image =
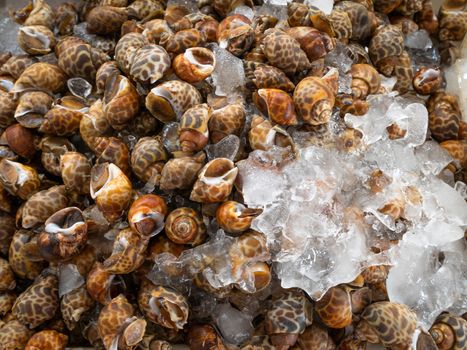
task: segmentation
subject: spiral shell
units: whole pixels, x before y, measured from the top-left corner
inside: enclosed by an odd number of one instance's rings
[[[22,293],[18,297],[12,309],[12,314],[17,320],[31,328],[34,328],[53,318],[59,305],[58,288],[58,278],[54,275],[50,274],[46,276],[40,276]]]
[[[65,186],[54,186],[46,190],[40,191],[31,196],[25,203],[22,209],[21,218],[21,226],[27,229],[37,226],[43,223],[53,214],[59,210],[64,208],[67,206],[68,200],[66,193]]]
[[[83,113],[87,111],[87,108],[80,98],[73,96],[64,96],[63,98],[59,99],[52,109],[47,112],[44,117],[44,120],[39,128],[39,132],[41,132],[58,136],[69,136],[74,134],[78,130]]]
[[[208,49],[200,47],[193,47],[188,49],[183,53],[177,55],[173,61],[172,66],[175,72],[179,78],[189,83],[197,83],[209,77],[214,70],[216,63],[215,57],[212,51]]]
[[[107,162],[112,163],[119,167],[127,176],[130,168],[129,159],[130,157],[128,148],[126,144],[119,138],[113,137],[96,137],[95,153],[97,157],[95,164],[99,164]]]
[[[440,41],[454,40],[454,41],[463,39],[467,30],[467,14],[465,11],[465,1],[445,1],[441,6],[439,13],[439,27],[438,36]]]
[[[329,334],[327,329],[315,323],[314,322],[311,326],[307,327],[303,333],[299,335],[298,340],[298,344],[302,349],[325,350],[330,350],[335,349],[335,345],[333,340]]]
[[[438,316],[433,325],[430,329],[429,332],[431,336],[434,340],[438,349],[440,350],[461,349],[465,347],[467,342],[467,320],[449,313],[443,313]]]
[[[15,218],[4,212],[0,212],[0,253],[5,256],[7,256],[11,241],[13,236],[15,232]]]
[[[28,90],[42,90],[53,94],[61,91],[65,88],[66,77],[64,73],[58,66],[43,62],[33,64],[24,70],[14,85],[13,89],[10,91],[13,93],[19,93]]]
[[[295,86],[284,73],[280,70],[272,66],[264,65],[259,65],[253,72],[253,77],[252,81],[258,89],[266,89],[270,88],[283,90],[289,92],[294,90]]]
[[[287,74],[294,74],[300,71],[310,68],[310,63],[304,51],[300,48],[300,44],[293,38],[289,35],[276,29],[269,29],[265,32],[265,36],[262,41],[263,52],[271,65],[282,70]]]
[[[88,146],[91,150],[95,151],[95,147],[97,146],[99,140],[98,138],[105,135],[110,134],[112,129],[108,121],[105,116],[103,109],[103,105],[101,100],[97,100],[90,108],[88,112],[82,118],[80,124],[80,135],[83,140]]]
[[[133,307],[122,294],[120,294],[101,310],[97,323],[99,335],[103,342],[106,349],[110,349],[113,344],[117,344],[119,349],[131,349],[141,341],[145,332],[146,326],[146,320],[135,317],[135,311]]]
[[[260,89],[255,93],[253,95],[253,100],[256,106],[274,122],[285,126],[296,125],[298,122],[295,110],[294,102],[290,96],[284,91],[277,89]]]
[[[42,25],[47,27],[52,30],[54,26],[55,22],[55,16],[54,12],[50,6],[43,0],[35,0],[29,2],[29,4],[22,8],[12,13],[12,16],[15,21],[25,26],[36,25]]]
[[[254,115],[251,123],[251,127],[248,133],[248,138],[250,146],[253,150],[267,150],[271,148],[275,145],[283,147],[289,146],[293,145],[290,135],[283,129],[277,125],[273,126],[270,121],[258,115]]]
[[[216,331],[214,327],[208,324],[197,324],[191,326],[188,331],[188,342],[190,346],[190,349],[197,350],[205,350],[214,349],[223,350],[227,349],[224,344],[220,335]]]
[[[173,242],[179,244],[188,244],[195,246],[204,242],[206,235],[206,227],[200,214],[196,210],[185,207],[181,207],[172,211],[167,217],[165,228],[165,232],[168,238]]]
[[[64,321],[68,329],[71,330],[75,329],[82,315],[89,310],[94,306],[94,302],[87,291],[85,284],[64,295],[61,300],[60,306],[60,310]]]
[[[119,290],[119,280],[116,275],[111,274],[105,270],[101,262],[96,262],[91,269],[88,274],[86,280],[86,288],[88,292],[92,299],[104,305],[109,304],[112,299],[114,291]]]
[[[59,67],[68,75],[71,77],[79,77],[91,81],[95,79],[97,70],[105,62],[109,60],[108,55],[101,50],[92,46],[80,38],[69,36],[59,41],[55,49],[58,60]]]
[[[213,111],[208,123],[209,135],[212,143],[216,143],[220,141],[225,137],[229,135],[235,135],[239,136],[242,131],[244,127],[246,117],[244,108],[242,104],[237,103],[233,103],[221,108],[214,110]]]
[[[97,6],[88,13],[86,17],[87,26],[87,30],[89,33],[98,34],[102,35],[109,34],[119,31],[121,26],[127,19],[127,10],[123,8],[108,6]]]
[[[371,16],[372,12],[368,10],[365,6],[356,2],[348,1],[342,1],[335,5],[332,12],[337,11],[347,13],[351,23],[352,27],[352,34],[350,38],[353,40],[360,41],[364,40],[371,35],[372,27],[372,20]]]
[[[378,92],[380,88],[381,84],[381,79],[379,73],[371,65],[365,64],[354,64],[351,69],[352,81],[351,85],[353,97],[358,98],[364,99],[370,94],[374,94]]]
[[[251,25],[251,21],[246,17],[240,14],[236,14],[228,16],[221,21],[217,30],[217,39],[220,47],[225,49],[236,56],[240,56],[249,50],[255,39],[255,32]]]
[[[299,335],[312,323],[312,306],[304,294],[304,293],[298,290],[288,290],[271,303],[272,304],[265,317],[265,328],[273,345],[282,349],[292,347],[297,340]]]
[[[304,79],[297,85],[293,95],[293,99],[297,112],[307,124],[316,125],[325,124],[330,120],[335,100],[335,92],[326,79],[329,78],[336,77],[338,73],[336,69],[332,69],[322,78],[312,77],[308,77]]]
[[[189,189],[195,183],[198,173],[203,166],[206,158],[206,156],[202,151],[192,156],[183,156],[170,159],[163,167],[160,180],[160,187],[163,191],[178,189]]]
[[[105,86],[108,78],[115,75],[120,75],[121,73],[119,69],[118,65],[116,61],[108,61],[101,64],[96,73],[96,93],[100,95],[101,94],[103,94],[105,90]]]
[[[207,163],[199,173],[198,178],[193,187],[190,197],[190,199],[197,202],[208,203],[222,202],[229,196],[239,169],[235,167],[233,162],[226,158],[217,158]]]
[[[425,95],[429,95],[437,91],[441,86],[442,82],[442,78],[441,73],[439,69],[422,67],[422,68],[418,70],[415,74],[413,78],[413,86],[415,91],[420,94]]]
[[[461,113],[457,99],[454,95],[451,95],[444,92],[436,92],[427,100],[426,104],[429,114],[429,128],[433,137],[438,141],[441,142],[449,140],[456,139],[459,134],[460,127]]]
[[[150,113],[159,120],[165,123],[171,121],[179,120],[185,111],[194,106],[202,103],[202,97],[198,90],[193,86],[185,82],[173,80],[171,81],[165,82],[153,88],[147,96],[146,99],[146,106]]]
[[[15,278],[13,271],[10,266],[8,261],[1,258],[0,259],[0,291],[4,292],[5,291],[14,289],[16,287],[16,283]]]
[[[73,29],[78,21],[78,17],[76,5],[72,3],[62,3],[57,7],[56,12],[56,20],[58,31],[61,35],[69,35],[73,33]]]
[[[401,93],[401,94],[407,92],[412,86],[413,72],[412,65],[412,61],[410,55],[404,50],[402,54],[398,58],[397,62],[394,68],[394,74],[397,78],[397,82],[393,88]]]
[[[132,272],[141,266],[145,258],[144,254],[146,250],[148,242],[148,238],[142,236],[131,229],[124,229],[119,232],[115,238],[111,255],[102,263],[105,271],[112,274],[127,274]]]
[[[9,94],[0,90],[0,127],[4,128],[7,127],[15,122],[14,116],[17,105],[17,101]]]
[[[145,315],[148,319],[155,323],[171,329],[183,329],[183,326],[187,323],[189,308],[188,304],[184,296],[174,289],[153,284],[147,280],[142,282],[138,296],[138,304]]]
[[[309,27],[297,26],[287,30],[286,33],[295,39],[299,43],[301,48],[306,54],[310,62],[312,62],[321,58],[325,57],[328,52],[332,51],[335,47],[335,42],[331,37],[324,33],[316,29]]]
[[[183,53],[185,51],[189,48],[202,46],[205,42],[205,38],[203,34],[197,29],[192,28],[179,31],[174,34],[172,34],[165,32],[161,33],[160,38],[159,45],[165,48],[167,52],[175,54]]]
[[[103,108],[105,116],[112,127],[117,130],[122,130],[128,122],[135,118],[139,110],[139,97],[135,87],[133,85],[128,78],[122,75],[112,76],[107,79],[104,95]]]
[[[14,114],[14,118],[23,126],[27,128],[36,128],[40,126],[44,120],[44,116],[48,111],[51,107],[53,102],[53,98],[48,94],[44,92],[38,91],[32,91],[23,93],[18,100],[18,103]]]
[[[104,215],[108,221],[112,222],[121,216],[123,212],[128,206],[131,199],[132,185],[130,181],[122,171],[115,165],[111,163],[102,163],[94,166],[91,171],[91,175],[90,192],[91,196],[95,201],[99,209]]]
[[[25,158],[31,158],[36,152],[36,137],[32,131],[24,127],[20,124],[13,124],[7,128],[2,136],[4,136],[10,149],[18,155]]]
[[[369,54],[372,61],[380,73],[386,76],[390,76],[393,72],[399,56],[403,53],[404,45],[404,41],[402,33],[399,28],[393,25],[384,25],[377,29],[375,34],[370,41],[369,48]]]
[[[294,2],[288,3],[287,13],[288,11],[288,24],[292,27],[304,26],[309,27],[312,25],[309,15],[310,8],[306,4]]]
[[[377,302],[367,306],[361,316],[361,320],[358,325],[356,331],[357,337],[362,340],[366,339],[371,342],[376,338],[384,347],[408,347],[412,342],[412,337],[416,327],[417,321],[416,315],[406,305],[389,302]]]
[[[37,242],[41,255],[48,261],[63,261],[68,260],[79,253],[86,243],[87,239],[87,225],[80,209],[74,207],[70,207],[59,210],[49,217],[45,223],[45,229],[39,234]]]
[[[8,253],[10,266],[16,275],[21,278],[26,278],[32,280],[38,276],[44,267],[44,262],[38,251],[36,239],[38,238],[30,231],[21,229],[16,231],[12,238]]]
[[[26,345],[25,350],[44,350],[49,349],[64,350],[68,342],[68,336],[55,330],[44,330],[34,334],[29,340]]]
[[[0,343],[2,344],[2,348],[7,349],[23,349],[26,345],[32,333],[27,327],[20,322],[13,319],[6,322],[0,329]]]
[[[352,320],[352,308],[350,294],[348,290],[344,287],[338,287],[333,287],[327,291],[321,299],[317,301],[315,309],[318,315],[325,325],[332,328],[343,328],[351,324]]]
[[[168,154],[164,148],[162,141],[159,137],[144,137],[139,139],[131,153],[131,168],[134,174],[141,180],[146,182],[152,179],[156,185],[158,185],[165,162],[168,158]]]
[[[33,168],[20,163],[14,162],[4,158],[0,162],[0,182],[7,191],[11,194],[19,197],[24,200],[28,199],[33,194],[39,189],[40,184],[40,180],[36,170]]]
[[[375,10],[382,13],[387,14],[388,14],[398,8],[402,2],[402,0],[375,0],[373,1]]]
[[[190,108],[183,114],[180,120],[179,135],[179,139],[182,152],[196,152],[202,150],[207,144],[209,139],[208,124],[212,112],[210,107],[206,104],[201,104]]]
[[[63,182],[68,189],[76,191],[80,193],[85,194],[89,193],[89,189],[91,169],[91,164],[89,160],[82,154],[78,152],[66,152],[61,156],[60,161],[60,165],[61,175]]]
[[[127,8],[128,14],[129,17],[134,18],[145,21],[151,18],[157,17],[163,14],[164,9],[163,5],[164,1],[140,0],[136,0],[131,3]]]
[[[216,212],[216,217],[217,221],[222,229],[230,233],[239,234],[249,229],[252,221],[254,218],[262,213],[261,209],[246,208],[243,204],[233,201],[228,201],[221,204],[218,208]]]
[[[18,55],[16,56],[11,56],[4,64],[0,66],[0,73],[8,75],[14,78],[15,80],[18,79],[25,69],[33,64],[37,62],[37,60],[35,57],[28,55]]]
[[[132,229],[140,235],[148,237],[158,234],[164,227],[164,219],[168,211],[166,204],[163,198],[159,196],[151,194],[147,194],[140,197],[133,202],[128,213],[128,221]]]
[[[32,26],[24,26],[20,28],[18,32],[17,41],[20,47],[26,52],[33,55],[43,55],[48,53],[52,50],[56,43],[56,41],[53,32],[47,27],[39,25]]]

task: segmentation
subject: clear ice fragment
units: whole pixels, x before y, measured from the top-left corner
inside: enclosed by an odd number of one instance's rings
[[[215,144],[211,144],[206,147],[206,151],[209,161],[218,158],[226,158],[232,160],[236,157],[240,147],[240,140],[238,136],[234,135],[228,135],[220,141]]]
[[[92,85],[84,79],[82,78],[76,77],[78,78],[71,78],[67,80],[67,85],[69,90],[74,96],[79,97],[85,99],[91,94],[92,89]]]
[[[79,272],[75,264],[62,264],[59,269],[59,297],[61,297],[80,287],[85,283],[85,279]]]
[[[405,45],[407,48],[425,50],[432,48],[433,44],[427,31],[422,29],[422,30],[415,31],[407,34],[405,38]]]
[[[245,86],[245,76],[243,64],[241,59],[233,55],[228,51],[213,44],[213,50],[216,60],[216,65],[212,75],[212,80],[215,87],[215,93],[219,96],[229,96],[234,95]]]

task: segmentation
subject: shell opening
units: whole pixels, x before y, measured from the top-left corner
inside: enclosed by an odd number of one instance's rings
[[[104,191],[108,183],[119,176],[121,174],[121,170],[113,163],[109,163],[105,164],[101,164],[97,166],[93,169],[95,174],[92,174],[92,177],[90,185],[90,190],[91,198],[93,199],[97,198],[98,195]]]
[[[45,35],[41,33],[34,28],[26,27],[22,27],[18,30],[26,34],[29,38],[27,39],[32,39],[38,41],[40,45],[41,45],[45,48],[49,48],[49,47],[51,43],[49,38]],[[29,43],[29,45],[34,46],[34,44],[33,43]]]
[[[233,162],[226,159],[218,159],[214,161],[209,165],[201,178],[202,182],[209,185],[215,185],[219,184],[223,182],[233,181],[238,173],[238,168],[234,167]]]
[[[195,48],[190,48],[185,51],[184,56],[188,61],[190,63],[194,65],[203,73],[209,73],[213,70],[214,66],[214,57],[207,54],[204,50],[200,50]]]

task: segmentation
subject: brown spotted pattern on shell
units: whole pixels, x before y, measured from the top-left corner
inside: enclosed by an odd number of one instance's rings
[[[440,142],[455,139],[458,137],[460,127],[461,113],[457,98],[453,95],[448,94],[444,92],[438,92],[434,94],[427,100],[426,105],[429,115],[429,128],[433,137]]]
[[[115,75],[121,75],[118,65],[116,61],[108,61],[101,64],[96,73],[96,92],[99,94],[103,94],[105,89],[105,85],[108,78]]]
[[[64,295],[61,300],[60,306],[60,310],[64,321],[66,325],[69,330],[73,330],[77,325],[83,314],[94,306],[94,300],[90,296],[86,289],[86,285],[84,285]]]
[[[333,11],[337,10],[339,11],[346,12],[352,24],[352,32],[351,39],[356,40],[363,40],[369,37],[371,33],[371,22],[370,13],[364,5],[355,2],[349,1],[342,1],[335,5]]]
[[[72,136],[79,128],[80,122],[83,114],[87,109],[84,103],[79,98],[72,96],[65,96],[58,101],[44,116],[44,120],[39,128],[40,132],[57,136]]]
[[[289,35],[276,29],[270,29],[265,32],[265,36],[262,42],[263,51],[268,60],[271,65],[282,70],[287,74],[293,74],[306,69],[310,68],[310,63],[304,51],[300,48],[300,44],[293,38]]]
[[[307,327],[303,333],[299,335],[298,340],[298,344],[302,349],[325,350],[331,350],[335,348],[335,345],[333,340],[325,328],[315,323],[314,322],[311,326]]]
[[[36,128],[40,126],[44,119],[44,116],[48,111],[51,107],[53,102],[53,98],[50,94],[40,91],[33,91],[29,92],[25,92],[19,97],[17,106],[14,114],[14,118],[23,126],[29,128]]]
[[[5,189],[7,191],[11,194],[19,197],[24,200],[28,199],[33,194],[38,191],[40,184],[40,180],[37,171],[31,167],[18,162],[14,162],[4,158],[0,163],[0,182]]]
[[[55,46],[56,40],[52,31],[48,27],[40,25],[33,25],[31,26],[24,26],[19,29],[17,39],[19,46],[26,52],[32,55],[43,55],[49,53],[53,48]]]
[[[237,176],[238,170],[232,161],[226,158],[216,158],[205,165],[198,175],[198,178],[193,187],[190,197],[191,200],[203,203],[212,203],[224,201],[231,193],[236,176]]]
[[[379,28],[378,28],[375,34],[372,38],[369,45],[369,54],[372,61],[380,73],[389,76],[393,73],[394,69],[399,57],[403,53],[404,45],[404,41],[402,33],[396,26],[390,25],[385,25]]]
[[[465,348],[467,345],[467,320],[461,317],[448,313],[443,313],[439,315],[430,329],[429,332],[436,344],[438,349],[443,350],[459,350]]]
[[[163,190],[186,189],[190,189],[195,182],[198,174],[205,162],[206,156],[202,151],[192,156],[182,156],[171,159],[165,164],[162,170],[160,181],[160,188]]]
[[[269,88],[280,89],[285,91],[290,92],[294,90],[295,86],[285,74],[284,72],[277,68],[269,65],[260,64],[253,68],[253,74],[252,81],[258,89],[265,89]],[[245,64],[249,64],[246,61]]]
[[[298,122],[293,99],[289,94],[284,91],[277,89],[260,89],[255,93],[253,95],[253,100],[256,106],[275,123],[285,126],[296,125]]]
[[[164,1],[140,0],[136,0],[127,6],[128,16],[131,18],[135,18],[139,20],[143,20],[143,21],[155,16],[159,16],[163,13],[164,9],[163,5]]]
[[[85,194],[89,193],[89,188],[91,168],[91,164],[89,160],[82,153],[76,152],[65,152],[60,158],[60,165],[61,175],[63,182],[68,189],[76,191],[80,193]]]
[[[381,79],[379,73],[371,65],[365,64],[354,64],[351,68],[352,81],[351,85],[352,89],[352,93],[355,98],[366,98],[369,94],[373,94],[377,93],[380,88],[381,83]]]
[[[162,286],[155,285],[148,281],[143,281],[138,294],[138,304],[147,318],[155,323],[171,329],[182,329],[187,322],[189,307],[184,295],[174,289]]]
[[[8,350],[23,349],[26,345],[32,333],[27,327],[17,320],[12,319],[5,323],[0,329],[0,340],[3,349]]]
[[[350,15],[345,11],[334,9],[329,16],[332,23],[333,28],[336,38],[344,43],[348,41],[352,36],[352,21]]]
[[[217,39],[220,47],[224,48],[234,55],[239,57],[249,50],[255,39],[255,32],[251,25],[251,21],[246,17],[240,14],[235,14],[225,17],[219,24],[217,31]]]
[[[391,348],[404,347],[410,346],[417,322],[416,315],[406,305],[389,302],[377,302],[368,306],[361,315],[361,320],[356,329],[357,337],[363,340],[367,339],[370,341],[376,337],[383,346]]]
[[[66,77],[64,72],[59,67],[55,65],[43,62],[35,63],[25,69],[15,83],[12,92],[17,93],[32,89],[41,90],[52,93],[57,93],[63,90],[65,86]]]
[[[17,101],[9,94],[0,90],[0,127],[4,128],[7,127],[15,122],[14,116],[17,105]]]
[[[131,153],[131,168],[134,174],[141,180],[146,182],[152,179],[158,185],[164,164],[167,160],[168,156],[160,138],[161,137],[144,137],[139,139]]]
[[[172,65],[174,70],[178,77],[189,83],[196,83],[208,78],[214,70],[216,62],[215,57],[212,51],[206,48],[198,47],[194,47],[186,50],[174,58]]]
[[[350,294],[346,287],[337,286],[331,288],[324,294],[322,298],[317,301],[315,308],[316,312],[325,325],[332,328],[343,328],[351,324],[352,320],[352,311]]]
[[[69,35],[73,33],[73,27],[77,24],[78,20],[78,14],[77,7],[72,3],[66,2],[59,5],[56,10],[56,20],[58,31],[61,35]]]
[[[162,47],[154,44],[150,44],[144,46],[137,51],[133,57],[133,59],[130,70],[130,75],[136,80],[142,83],[148,82],[152,84],[161,79],[170,67],[171,64],[169,55]]]
[[[403,0],[375,0],[373,1],[375,10],[382,13],[387,14],[399,7]]]
[[[0,66],[0,73],[8,75],[14,78],[14,79],[18,79],[25,69],[38,61],[36,58],[29,55],[16,55],[10,57],[4,64]]]
[[[27,229],[32,228],[45,222],[47,218],[57,211],[66,207],[68,202],[65,186],[62,185],[58,186],[54,186],[46,190],[40,191],[31,196],[25,203],[22,209],[21,226]]]
[[[409,54],[404,50],[398,58],[396,63],[394,67],[394,74],[397,79],[394,89],[401,93],[405,93],[410,89],[412,85],[413,73],[412,64],[412,60]]]
[[[201,32],[196,29],[192,28],[179,31],[174,34],[162,33],[159,44],[164,47],[167,52],[176,54],[184,52],[187,48],[203,46],[205,38]]]
[[[31,1],[24,7],[17,10],[12,13],[12,18],[17,22],[21,24],[26,26],[33,25],[42,25],[52,29],[55,23],[54,12],[50,6],[43,0],[38,0],[34,1]]]
[[[207,144],[209,140],[208,122],[212,113],[212,109],[206,104],[201,104],[189,108],[182,116],[180,120],[179,133],[179,140],[181,148],[181,151],[190,153],[202,150]]]
[[[120,294],[120,295],[111,300],[109,304],[104,307],[100,312],[97,322],[98,331],[99,335],[107,349],[110,349],[112,344],[117,344],[120,349],[131,349],[135,346],[142,340],[146,327],[146,320],[135,317],[135,309],[128,301],[124,295]]]
[[[100,262],[96,262],[93,266],[89,272],[86,277],[86,289],[92,299],[106,306],[112,299],[112,290],[114,287],[116,282],[118,281],[115,275],[108,273]]]
[[[16,285],[15,277],[13,271],[10,266],[8,261],[4,259],[0,258],[0,291],[5,291],[14,289]]]
[[[309,17],[309,7],[305,4],[294,2],[288,4],[287,10],[288,12],[288,17],[287,21],[291,27],[304,26],[311,26],[311,21]]]
[[[441,70],[434,68],[423,67],[418,69],[413,78],[413,84],[414,90],[418,93],[422,95],[429,95],[437,91],[441,87],[442,83],[442,79]]]
[[[274,146],[274,145],[284,147],[292,145],[290,135],[284,129],[277,125],[273,125],[269,120],[262,117],[258,115],[254,115],[251,123],[251,127],[248,133],[248,138],[250,146],[253,150],[268,150]]]
[[[453,40],[462,40],[464,37],[467,30],[467,13],[465,9],[466,4],[465,1],[445,1],[442,5],[439,12],[439,27],[438,36],[440,41]]]
[[[206,235],[206,227],[199,212],[191,208],[185,207],[174,209],[167,217],[165,228],[165,232],[168,238],[173,242],[179,244],[189,244],[193,246],[196,246],[204,242]]]
[[[59,306],[58,289],[58,278],[51,274],[46,276],[41,276],[36,279],[31,286],[27,288],[24,292],[19,295],[12,309],[13,316],[21,322],[31,328],[35,328],[45,322],[53,318]]]
[[[99,137],[104,136],[110,133],[112,129],[109,122],[106,117],[103,108],[103,102],[99,99],[92,104],[89,110],[82,118],[80,122],[80,136],[90,149],[94,151],[97,145]]]
[[[112,163],[119,167],[126,175],[129,175],[130,163],[130,156],[129,152],[128,147],[120,138],[116,137],[100,137],[96,139],[95,154],[97,156],[95,164]]]
[[[20,229],[15,232],[12,238],[8,254],[10,266],[18,277],[33,280],[38,276],[44,267],[44,262],[38,251],[36,239],[37,240],[32,231]]]
[[[223,139],[225,137],[232,134],[239,136],[242,131],[244,127],[246,117],[244,108],[242,104],[237,103],[233,103],[221,108],[213,110],[211,117],[208,124],[209,131],[209,135],[211,142],[216,143]]]
[[[216,218],[219,226],[227,232],[235,234],[239,234],[249,229],[252,221],[255,217],[262,213],[261,209],[246,208],[243,204],[233,201],[226,201],[219,206],[216,212]]]
[[[273,345],[282,349],[292,347],[297,340],[299,335],[312,323],[312,305],[303,292],[296,290],[290,290],[283,293],[280,297],[273,301],[271,307],[267,312],[265,318],[265,329],[270,338]]]
[[[64,350],[68,342],[68,336],[55,330],[43,330],[36,333],[31,337],[26,345],[25,350],[44,350],[49,349],[60,350]]]
[[[186,110],[194,106],[202,103],[202,99],[200,93],[194,86],[182,81],[170,80],[154,87],[146,97],[146,107],[153,116],[163,122],[173,121],[181,118],[181,117]]]
[[[110,6],[97,6],[88,13],[86,17],[87,26],[86,28],[89,33],[104,35],[119,31],[122,24],[127,18],[127,12],[125,8],[122,8]]]
[[[309,27],[305,27],[301,26],[299,27],[294,27],[287,30],[286,33],[295,39],[299,43],[301,48],[306,54],[310,62],[312,62],[321,58],[325,57],[327,53],[331,51],[335,48],[335,44],[334,39],[322,32],[316,29]]]

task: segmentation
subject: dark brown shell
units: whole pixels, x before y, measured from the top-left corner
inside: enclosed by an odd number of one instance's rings
[[[404,47],[404,41],[402,33],[398,27],[391,25],[386,25],[377,29],[376,33],[372,38],[369,45],[369,54],[372,61],[377,68],[379,72],[389,77],[393,72],[399,56],[403,53]]]
[[[183,156],[171,159],[165,164],[161,174],[160,187],[164,191],[176,189],[190,189],[196,180],[197,175],[203,166],[206,158],[206,156],[202,151],[192,156]]]
[[[461,113],[456,96],[448,94],[444,92],[438,92],[429,97],[426,104],[429,114],[429,128],[433,137],[440,142],[456,139],[458,136],[460,128]]]
[[[119,31],[121,26],[127,18],[127,12],[125,8],[114,7],[110,6],[97,6],[88,13],[86,17],[87,26],[87,30],[91,33],[98,34],[102,35],[109,34]]]

